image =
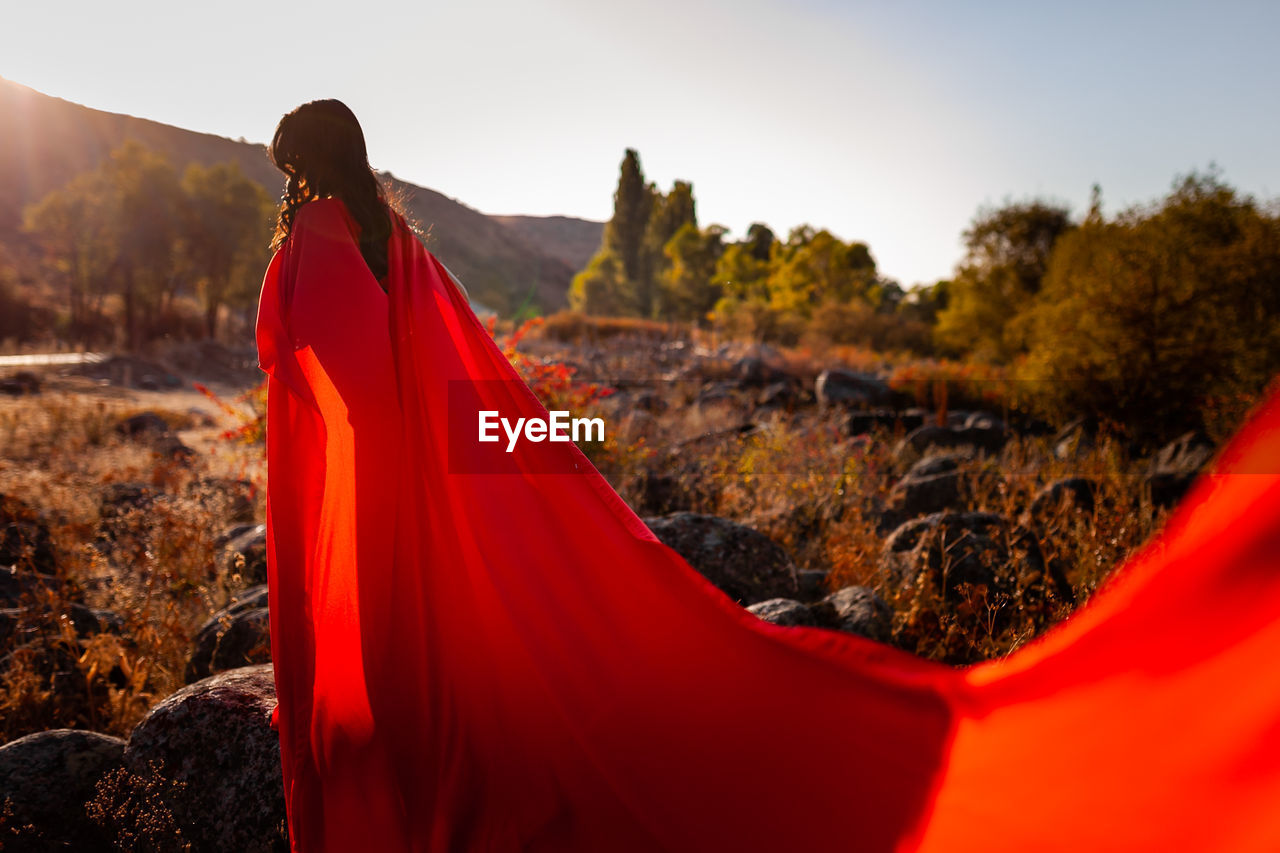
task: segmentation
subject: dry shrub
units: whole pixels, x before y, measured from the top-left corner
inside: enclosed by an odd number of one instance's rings
[[[236,478],[260,469],[260,451],[250,446],[226,448],[182,462],[156,452],[144,442],[129,441],[113,432],[114,423],[139,410],[126,401],[87,400],[77,395],[48,394],[0,409],[0,434],[9,438],[0,457],[0,493],[18,496],[43,513],[56,553],[58,585],[30,598],[0,650],[0,733],[6,740],[54,727],[83,728],[126,736],[154,703],[185,685],[184,672],[192,638],[206,620],[248,583],[222,560],[217,536],[231,526],[231,495],[211,489],[203,482],[209,477]],[[119,634],[105,630],[77,636],[69,616],[78,605],[109,610],[119,616]],[[100,494],[111,484],[135,484],[154,493],[136,506],[126,502],[100,519]],[[158,411],[167,422],[179,428],[188,425],[186,414]]]

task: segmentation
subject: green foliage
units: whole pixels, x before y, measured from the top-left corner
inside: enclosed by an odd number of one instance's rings
[[[67,291],[69,311],[68,337],[90,343],[107,342],[96,340],[106,318],[108,296],[120,298],[125,342],[133,350],[172,328],[175,297],[185,288],[199,295],[204,305],[206,334],[215,335],[218,307],[231,302],[244,306],[257,298],[256,287],[266,259],[263,245],[270,228],[273,204],[264,191],[232,165],[191,166],[181,179],[166,158],[131,138],[110,153],[99,167],[77,177],[24,210],[24,227],[44,249],[46,274]]]
[[[632,289],[632,282],[627,278],[624,264],[620,256],[610,248],[605,247],[593,257],[586,269],[578,273],[571,282],[569,300],[571,309],[594,315],[623,316],[630,314],[635,301]]]
[[[269,262],[269,252],[260,237],[271,230],[275,205],[260,185],[243,175],[237,163],[229,162],[206,167],[192,163],[183,174],[182,188],[186,196],[184,208],[184,245],[189,272],[197,282],[205,313],[206,335],[216,338],[219,308],[225,303],[232,302],[241,306],[257,298],[254,275]]]
[[[1005,362],[1025,349],[1024,343],[1007,328],[1011,320],[1028,306],[1040,289],[1055,242],[1073,228],[1067,208],[1037,200],[980,212],[964,235],[966,255],[948,286],[948,304],[937,316],[936,338],[941,347],[953,354],[963,354],[987,361]]]
[[[683,227],[696,224],[695,204],[691,183],[676,180],[670,193],[664,195],[644,179],[637,152],[627,148],[620,170],[619,182],[614,195],[614,213],[604,230],[601,248],[570,285],[570,308],[588,313],[652,318],[671,310],[673,299],[668,287],[673,257],[667,252],[668,244]],[[691,293],[687,300],[682,294],[676,302],[693,304],[702,300]],[[708,285],[701,281],[696,288],[706,290]],[[685,277],[687,270],[677,276]]]
[[[1106,222],[1096,208],[1079,229],[1061,238],[1034,306],[1018,324],[1032,343],[1028,367],[1031,376],[1042,381],[1044,404],[1056,413],[1090,412],[1111,418],[1152,439],[1201,425],[1202,411],[1216,399],[1259,393],[1280,365],[1280,215],[1261,209],[1251,197],[1242,197],[1213,174],[1192,174],[1179,182],[1159,204],[1132,207]]]
[[[666,319],[675,319],[697,323],[704,320],[721,296],[721,289],[715,280],[717,264],[723,250],[722,239],[726,229],[715,225],[700,230],[693,221],[686,221],[665,244],[664,255],[668,263],[659,280],[658,314]]]

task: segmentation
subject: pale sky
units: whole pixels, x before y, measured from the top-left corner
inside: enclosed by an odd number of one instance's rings
[[[882,273],[909,285],[948,276],[961,254],[960,234],[980,207],[1042,196],[1084,211],[1092,183],[1100,183],[1107,211],[1161,197],[1178,175],[1217,163],[1226,182],[1263,199],[1280,194],[1280,49],[1280,2],[893,2],[662,0],[629,6],[606,0],[500,2],[220,3],[131,2],[5,3],[0,12],[0,76],[68,100],[196,130],[267,143],[281,114],[307,100],[336,96],[349,105],[363,124],[373,167],[444,193],[486,213],[563,214],[607,220],[624,148],[637,148],[646,176],[666,191],[676,178],[692,181],[700,224],[722,223],[738,238],[752,221],[764,221],[781,236],[801,222],[868,243]]]

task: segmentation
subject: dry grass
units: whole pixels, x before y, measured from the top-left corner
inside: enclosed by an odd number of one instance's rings
[[[1099,487],[1092,512],[1061,508],[1031,530],[1050,570],[1029,573],[1016,558],[994,567],[998,587],[944,588],[927,572],[912,586],[897,587],[879,566],[886,533],[882,520],[890,489],[914,457],[893,454],[898,434],[846,438],[836,415],[805,407],[793,413],[753,413],[746,396],[700,405],[691,400],[700,383],[730,375],[716,358],[700,358],[705,376],[653,385],[648,391],[664,404],[647,411],[599,400],[611,443],[590,450],[594,463],[642,516],[680,509],[723,516],[755,527],[782,545],[802,568],[825,570],[832,589],[855,583],[873,587],[895,610],[893,643],[929,658],[961,664],[1007,654],[1065,617],[1090,597],[1117,564],[1158,530],[1164,518],[1139,492],[1135,462],[1106,440],[1070,462],[1055,459],[1045,439],[1019,439],[966,474],[970,509],[992,511],[1017,523],[1042,485],[1067,476],[1090,477]],[[192,640],[200,626],[247,584],[221,557],[217,536],[232,526],[227,495],[199,487],[206,477],[244,478],[263,483],[262,447],[216,440],[228,424],[226,413],[211,412],[223,422],[202,428],[181,403],[162,414],[200,454],[183,464],[114,432],[114,423],[140,409],[137,399],[54,392],[0,403],[0,493],[17,496],[45,514],[56,549],[59,585],[27,612],[0,652],[0,736],[7,740],[32,731],[71,725],[125,736],[153,704],[181,687]],[[652,372],[659,324],[602,324],[597,334],[613,334],[611,369],[637,376]],[[75,600],[119,614],[123,630],[78,637],[66,615]],[[164,495],[138,507],[124,506],[104,522],[100,505],[104,489],[132,482]],[[811,353],[780,352],[777,365],[808,382],[821,364]],[[559,357],[570,358],[595,344],[557,344]],[[706,352],[706,339],[687,343]],[[756,425],[749,433],[738,430],[748,420]],[[853,367],[873,366],[859,355]]]
[[[231,526],[232,494],[204,483],[205,478],[254,478],[260,468],[256,451],[219,448],[182,462],[114,432],[114,423],[139,411],[134,401],[95,398],[86,394],[53,393],[6,402],[0,414],[3,455],[0,459],[0,494],[12,495],[41,511],[49,528],[56,556],[57,589],[37,588],[0,651],[0,735],[6,740],[49,728],[77,727],[126,736],[152,705],[184,685],[183,674],[193,635],[245,582],[221,561],[216,537]],[[122,630],[76,636],[69,614],[76,603],[117,613]],[[155,500],[135,505],[125,502],[104,516],[101,504],[105,487],[131,483],[149,489]],[[189,429],[196,424],[186,411],[157,411],[175,429]]]

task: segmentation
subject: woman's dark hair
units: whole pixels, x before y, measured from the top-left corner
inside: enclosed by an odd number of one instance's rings
[[[289,238],[297,210],[303,203],[331,195],[342,200],[360,228],[359,239],[360,250],[375,278],[382,280],[388,271],[387,242],[392,230],[391,209],[403,215],[399,199],[392,199],[369,165],[363,132],[354,114],[344,103],[333,98],[306,102],[282,117],[267,151],[271,160],[287,177],[271,247],[273,252]]]

